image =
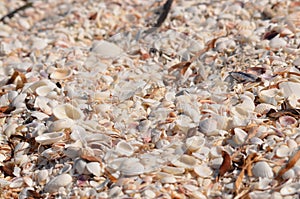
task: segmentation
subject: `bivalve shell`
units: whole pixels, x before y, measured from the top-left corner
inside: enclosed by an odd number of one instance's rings
[[[288,146],[286,145],[283,145],[279,146],[276,150],[276,156],[278,157],[282,157],[280,158],[284,157],[288,157],[290,153],[290,150]]]
[[[50,77],[51,79],[62,80],[66,79],[72,76],[72,70],[67,68],[56,68],[50,75]]]
[[[211,168],[205,165],[198,165],[200,166],[196,166],[194,169],[194,172],[200,177],[206,178],[207,177],[211,176],[212,172]]]
[[[134,149],[133,148],[130,144],[123,141],[121,141],[117,144],[116,148],[116,152],[120,154],[121,155],[130,156],[134,153]]]
[[[135,158],[128,158],[130,159],[125,159],[121,164],[118,170],[124,175],[128,176],[132,176],[139,175],[143,173],[144,173],[144,167],[139,161],[139,159]]]
[[[192,156],[190,156],[185,154],[181,156],[177,159],[173,161],[172,162],[173,165],[179,167],[185,168],[188,169],[192,169],[196,166],[197,162],[197,160]]]
[[[58,119],[66,119],[66,118],[74,120],[79,120],[83,118],[83,114],[81,110],[77,108],[70,104],[62,104],[64,105],[60,105],[54,108],[53,111],[54,116]]]
[[[87,163],[86,166],[87,171],[88,171],[94,175],[99,177],[101,174],[101,167],[99,163],[97,162],[89,162],[91,163]]]
[[[196,151],[201,148],[204,144],[205,143],[205,139],[203,137],[197,136],[192,136],[194,137],[187,138],[186,142],[186,146],[188,150],[192,152]]]
[[[36,142],[40,143],[42,145],[49,145],[57,142],[63,140],[65,136],[64,132],[55,132],[51,133],[47,133],[40,135],[35,138]]]
[[[57,192],[60,187],[64,187],[68,185],[72,182],[72,177],[68,174],[62,174],[60,175],[59,175],[55,177],[48,182],[44,188],[44,191],[50,193],[52,193]]]
[[[203,133],[208,135],[209,134],[215,131],[216,129],[217,131],[217,121],[213,119],[209,118],[210,119],[206,119],[202,121],[200,121],[199,126],[199,131]]]
[[[252,169],[252,172],[255,177],[261,177],[272,178],[274,175],[273,171],[272,170],[272,169],[267,162],[261,161],[256,163],[255,163]]]

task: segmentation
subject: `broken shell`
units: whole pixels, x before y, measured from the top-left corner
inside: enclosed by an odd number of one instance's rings
[[[78,174],[83,174],[86,168],[87,163],[83,160],[81,159],[79,159],[75,161],[75,170],[76,170]]]
[[[283,96],[287,98],[293,95],[298,99],[300,98],[300,83],[292,82],[283,82],[279,84],[279,88],[282,90]]]
[[[199,126],[199,131],[205,134],[209,134],[216,130],[217,130],[217,121],[213,119],[209,118],[210,119],[206,119],[202,121],[200,121]]]
[[[49,173],[48,170],[44,169],[43,170],[39,170],[37,174],[37,181],[39,184],[40,185],[44,185],[47,181],[49,177]]]
[[[243,130],[239,128],[235,128],[234,131],[235,134],[233,136],[233,138],[232,138],[235,143],[235,144],[240,145],[244,144],[245,140],[246,141],[248,134]]]
[[[35,138],[36,142],[40,143],[42,145],[47,145],[55,143],[64,139],[65,135],[64,132],[55,132],[51,133],[47,133],[40,135]]]
[[[255,177],[260,177],[273,178],[274,174],[272,170],[272,169],[267,162],[261,161],[256,163],[255,163],[252,169],[252,172]]]
[[[203,137],[197,136],[192,136],[194,137],[187,138],[186,142],[186,146],[187,150],[192,151],[190,152],[196,151],[201,148],[204,144],[205,143],[205,139]]]
[[[75,124],[73,120],[68,118],[64,118],[66,119],[60,119],[55,121],[50,125],[49,130],[51,132],[57,132],[65,129],[70,128]]]
[[[64,105],[60,105],[54,108],[53,111],[54,116],[58,119],[66,119],[66,118],[74,120],[79,120],[83,118],[83,114],[81,110],[77,108],[70,104],[62,104]]]
[[[113,43],[111,43],[107,41],[102,40],[100,41],[94,41],[91,51],[95,53],[101,57],[102,58],[116,58],[118,56],[122,53],[122,49],[118,47],[118,46]]]
[[[51,79],[62,80],[66,79],[72,76],[72,70],[67,68],[56,68],[50,75],[50,77]]]
[[[133,148],[130,144],[125,142],[126,141],[121,141],[117,144],[116,148],[116,152],[120,154],[121,155],[130,156],[134,153],[134,149]]]
[[[200,177],[206,178],[210,176],[211,176],[212,172],[211,168],[205,165],[198,165],[200,166],[196,166],[194,169],[194,172]]]
[[[272,109],[276,110],[276,107],[270,104],[264,103],[260,103],[262,104],[258,104],[255,108],[254,111],[257,113],[262,115],[267,113],[271,110],[269,109]]]
[[[278,103],[280,99],[284,99],[281,97],[281,93],[279,89],[274,88],[272,89],[265,90],[258,92],[259,100],[264,103],[271,104],[276,106]]]
[[[87,171],[88,171],[94,175],[99,177],[101,174],[101,167],[99,163],[97,162],[90,162],[86,164],[86,167]]]
[[[59,175],[55,177],[48,182],[44,188],[44,191],[50,193],[52,193],[57,192],[60,187],[64,187],[68,185],[72,182],[72,177],[68,174],[62,174],[60,175]]]

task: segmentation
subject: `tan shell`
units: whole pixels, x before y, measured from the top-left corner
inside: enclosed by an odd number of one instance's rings
[[[67,79],[72,76],[72,70],[67,68],[57,68],[50,74],[50,78],[52,79],[61,80]]]

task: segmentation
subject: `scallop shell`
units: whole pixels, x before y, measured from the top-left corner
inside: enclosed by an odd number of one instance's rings
[[[58,119],[65,119],[80,120],[83,118],[83,112],[79,109],[70,104],[63,104],[58,106],[53,109],[53,115]]]
[[[54,132],[50,133],[47,133],[40,135],[35,138],[36,142],[40,143],[42,145],[49,145],[57,142],[63,140],[65,136],[64,132]]]
[[[62,80],[66,79],[72,76],[72,70],[67,68],[56,68],[50,75],[50,77],[51,79]]]
[[[274,174],[272,170],[272,169],[267,162],[261,161],[256,163],[255,163],[252,169],[252,172],[255,177],[260,177],[273,178]]]
[[[282,127],[289,127],[287,126],[294,127],[298,125],[298,124],[297,120],[293,117],[291,116],[286,115],[284,116],[279,117],[279,122]]]
[[[48,193],[52,193],[57,192],[60,187],[64,187],[68,185],[72,182],[72,177],[68,174],[62,174],[60,175],[59,175],[55,177],[48,182],[44,188],[44,191]]]
[[[122,141],[120,141],[117,145],[115,150],[117,150],[115,151],[121,155],[130,156],[134,153],[134,149],[133,148],[129,143]]]

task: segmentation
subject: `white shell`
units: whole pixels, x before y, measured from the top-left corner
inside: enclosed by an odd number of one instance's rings
[[[167,173],[176,175],[181,174],[182,174],[186,171],[185,170],[184,168],[176,167],[166,166],[162,168],[163,171]]]
[[[65,129],[70,128],[74,125],[74,121],[72,119],[66,118],[64,119],[60,119],[55,121],[50,125],[49,130],[51,132],[57,132]]]
[[[217,128],[217,121],[213,119],[209,118],[210,119],[207,119],[200,121],[199,126],[199,131],[205,134],[209,134],[216,130]]]
[[[99,41],[94,41],[92,48],[92,52],[94,52],[94,53],[102,58],[115,58],[121,54],[122,53],[122,49],[118,47],[118,46],[113,43],[108,42],[103,40]]]
[[[76,173],[83,174],[86,168],[87,163],[83,160],[81,159],[79,159],[75,161],[75,170],[78,172]]]
[[[203,137],[197,136],[192,136],[194,137],[187,138],[186,142],[186,146],[187,150],[191,151],[192,152],[196,151],[201,148],[204,144],[205,143],[205,139]]]
[[[94,175],[99,177],[101,174],[101,167],[99,163],[97,162],[90,162],[86,164],[86,167],[87,171],[88,171]]]
[[[51,79],[62,80],[66,79],[72,76],[72,70],[67,68],[56,68],[50,75],[50,77]]]
[[[116,152],[120,154],[120,155],[131,156],[134,152],[134,150],[132,146],[128,143],[124,141],[121,141],[117,144],[116,148]]]
[[[290,153],[290,150],[288,146],[286,145],[280,145],[276,150],[276,156],[281,158],[284,157],[288,157]]]
[[[294,95],[299,99],[300,97],[300,83],[292,82],[288,81],[290,82],[283,82],[279,84],[279,88],[282,90],[284,98],[285,96],[286,98],[291,96]]]
[[[200,166],[196,166],[194,169],[194,172],[200,177],[206,178],[207,177],[211,176],[212,172],[211,168],[205,165],[198,165]]]
[[[260,103],[262,104],[258,104],[255,108],[254,110],[256,113],[263,114],[269,113],[267,112],[271,109],[276,109],[276,107],[270,104],[264,103]]]
[[[272,89],[265,90],[258,92],[259,99],[261,102],[269,104],[274,105],[276,106],[278,102],[278,98],[280,98],[280,95],[281,93],[279,89],[274,88]]]
[[[64,187],[68,185],[72,182],[72,177],[68,174],[62,174],[60,175],[59,175],[55,177],[48,182],[44,188],[44,191],[50,193],[52,193],[57,192],[60,187]]]
[[[83,114],[81,110],[77,108],[70,104],[62,104],[64,105],[60,105],[54,108],[53,111],[54,116],[58,119],[66,119],[66,118],[74,120],[79,120],[83,118]]]
[[[261,161],[256,163],[255,163],[252,169],[252,171],[253,175],[257,177],[262,177],[271,178],[275,175],[274,174],[272,170],[272,169],[267,162]]]
[[[36,89],[36,91],[37,95],[42,96],[46,96],[50,93],[49,92],[53,91],[53,88],[47,85],[43,86],[41,86]]]
[[[138,175],[144,173],[144,167],[139,161],[139,159],[135,158],[128,158],[130,159],[125,159],[120,165],[119,169],[118,169],[123,175],[127,176],[131,176]]]
[[[64,139],[65,135],[64,132],[55,132],[51,133],[47,133],[40,135],[35,138],[36,142],[40,143],[42,145],[47,145],[55,143]]]
[[[39,184],[40,185],[44,185],[47,181],[49,177],[49,173],[48,170],[44,169],[43,170],[39,170],[36,176],[37,176],[37,181]]]
[[[192,156],[190,156],[185,154],[179,157],[179,158],[172,161],[172,164],[175,166],[184,168],[188,169],[192,169],[196,166],[197,162],[197,160]]]
[[[287,44],[287,43],[283,38],[279,38],[275,37],[276,38],[271,39],[270,44],[271,49],[279,50],[280,48],[284,48]]]
[[[235,134],[233,136],[233,138],[232,138],[235,143],[235,144],[240,145],[241,145],[246,141],[248,134],[243,130],[239,128],[235,128],[234,131]]]

